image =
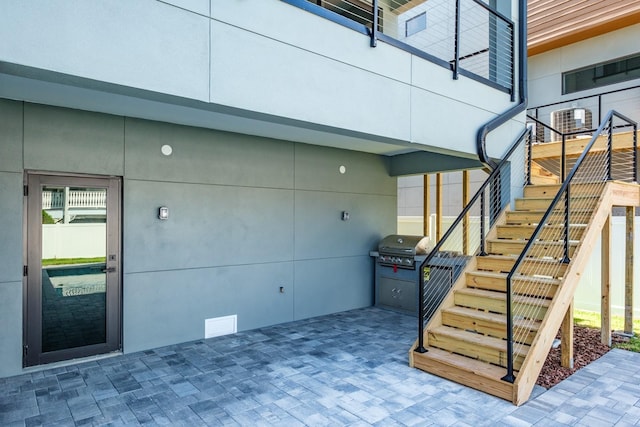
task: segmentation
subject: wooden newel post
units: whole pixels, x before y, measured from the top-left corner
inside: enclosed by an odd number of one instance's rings
[[[625,334],[633,334],[633,300],[634,270],[633,266],[634,258],[634,233],[635,211],[635,207],[629,205],[626,209],[626,231],[625,240],[626,246],[625,255],[625,313],[624,330]]]
[[[561,366],[566,368],[573,369],[574,365],[574,355],[573,351],[574,347],[574,337],[573,330],[574,316],[573,318],[574,305],[573,300],[568,307],[563,321],[561,327]]]
[[[430,235],[429,225],[430,217],[430,178],[428,174],[423,175],[423,236],[428,236],[432,238],[434,237]]]
[[[442,190],[443,180],[442,173],[437,173],[436,176],[436,234],[436,238],[435,242],[439,242],[441,240],[443,232],[442,225],[443,208],[442,203]]]
[[[611,239],[611,214],[610,212],[601,232],[601,343],[611,347],[611,309],[610,290],[611,284],[610,253]]]

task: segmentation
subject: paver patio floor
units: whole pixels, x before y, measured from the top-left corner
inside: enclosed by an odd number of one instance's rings
[[[0,425],[151,425],[332,426],[405,425],[410,426],[579,425],[592,426],[640,424],[640,354],[615,349],[550,390],[536,388],[530,401],[518,408],[505,401],[408,367],[407,352],[416,336],[416,318],[375,308],[366,308],[243,332],[234,335],[196,341],[39,371],[0,380]]]

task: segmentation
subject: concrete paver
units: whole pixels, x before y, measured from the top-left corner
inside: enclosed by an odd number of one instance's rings
[[[365,308],[230,335],[64,366],[58,366],[0,380],[0,425],[17,426],[55,425],[170,425],[333,426],[340,425],[363,426],[471,426],[632,425],[640,423],[640,354],[617,350],[612,351],[548,391],[537,387],[529,402],[518,408],[505,401],[409,367],[406,354],[417,334],[416,318],[375,308]]]

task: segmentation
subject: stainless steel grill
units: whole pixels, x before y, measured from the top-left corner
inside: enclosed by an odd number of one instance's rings
[[[427,249],[421,242],[425,241],[423,237],[418,236],[398,235],[389,235],[379,242],[378,250],[377,262],[382,265],[389,266],[396,266],[397,268],[412,269],[416,269],[416,255],[426,255]]]
[[[420,266],[432,249],[428,238],[418,236],[396,235],[390,235],[379,241],[378,250],[369,254],[376,258],[375,269],[375,305],[379,307],[409,314],[418,314],[420,279]],[[468,258],[457,252],[451,251],[439,251],[436,256],[432,258],[424,270],[425,278],[425,298],[435,309],[446,295],[453,283],[459,276]]]
[[[419,266],[427,256],[428,250],[428,239],[420,236],[396,235],[390,235],[379,241],[378,251],[371,252],[371,256],[375,257],[375,305],[384,308],[409,314],[416,314],[418,310]]]

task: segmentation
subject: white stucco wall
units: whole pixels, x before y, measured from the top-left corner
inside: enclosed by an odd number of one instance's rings
[[[625,82],[589,90],[562,95],[562,73],[601,62],[622,57],[640,52],[639,42],[640,38],[640,23],[622,29],[533,56],[528,59],[529,107],[537,106],[628,87],[640,84],[640,79]]]

